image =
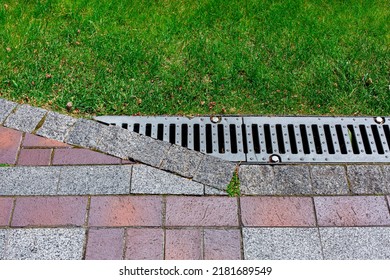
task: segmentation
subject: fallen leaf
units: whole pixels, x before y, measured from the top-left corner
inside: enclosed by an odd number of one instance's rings
[[[12,49],[9,47],[6,48],[7,52],[11,52]]]
[[[210,102],[209,104],[209,108],[210,110],[214,108],[216,104],[216,102]]]
[[[72,102],[68,102],[66,105],[66,109],[69,111],[72,109],[73,105],[73,103]]]
[[[46,79],[51,79],[52,77],[52,75],[48,73],[46,73]]]

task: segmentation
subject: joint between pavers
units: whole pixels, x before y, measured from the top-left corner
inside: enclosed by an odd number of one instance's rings
[[[36,134],[37,131],[42,127],[46,120],[47,114],[48,116],[49,111],[46,111],[46,112],[43,116],[42,118],[38,123],[31,133],[32,134]]]
[[[354,194],[352,188],[352,184],[350,180],[348,171],[348,167],[349,166],[345,165],[344,166],[345,175],[348,189],[350,195],[353,195]]]

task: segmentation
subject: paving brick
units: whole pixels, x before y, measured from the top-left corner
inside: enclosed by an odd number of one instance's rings
[[[193,178],[196,181],[206,185],[214,187],[221,190],[226,190],[226,189],[232,178],[235,170],[237,166],[233,163],[216,158],[205,154],[199,165],[198,169]]]
[[[274,182],[274,174],[272,166],[262,165],[243,165],[245,166],[240,166],[239,170],[240,188],[242,194],[247,195],[266,195],[275,193]]]
[[[44,122],[40,129],[36,132],[38,135],[53,139],[60,141],[65,141],[70,129],[75,123],[78,120],[72,117],[56,113],[57,112],[49,112],[46,117]]]
[[[209,260],[241,260],[241,237],[240,230],[236,229],[231,229],[227,230],[223,229],[222,230],[216,229],[204,229],[204,259]]]
[[[161,168],[181,175],[188,178],[192,178],[194,175],[203,157],[203,154],[177,145],[172,145],[170,148],[166,158],[162,162]]]
[[[102,124],[89,120],[82,119],[78,119],[66,137],[64,142],[74,145],[80,146],[86,148],[91,148],[95,149],[98,147],[98,143],[101,138],[103,133],[109,128]]]
[[[138,194],[177,194],[200,195],[204,195],[204,186],[201,184],[178,176],[168,172],[144,165],[137,164],[133,166],[133,171],[131,183],[131,193]]]
[[[12,129],[6,128],[0,126],[0,163],[3,164],[15,164],[19,148],[22,138],[22,133],[18,131]]]
[[[67,166],[61,167],[61,173],[58,190],[58,194],[67,195],[76,195],[89,194],[93,195],[100,194],[130,194],[130,182],[132,166],[117,166]]]
[[[60,173],[60,169],[56,167],[6,167],[0,168],[0,194],[5,195],[52,195],[56,194],[57,190]]]
[[[5,253],[5,258],[13,260],[81,260],[83,255],[83,246],[85,238],[85,230],[81,228],[37,228],[35,229],[14,229],[8,230],[8,240]]]
[[[166,225],[169,226],[238,226],[238,218],[237,199],[229,197],[200,197],[168,196],[166,202]]]
[[[126,236],[126,248],[125,259],[136,260],[162,260],[164,257],[164,233],[162,229],[148,228],[131,228],[127,229]]]
[[[371,226],[390,225],[390,216],[385,197],[377,196],[359,196],[349,197],[342,196],[338,197],[315,197],[314,200],[317,214],[318,226],[366,226],[373,225]]]
[[[0,229],[0,260],[6,259],[5,258],[5,251],[6,241],[8,234],[8,230]]]
[[[388,194],[390,194],[390,165],[382,165],[384,180],[383,182],[384,186],[385,189]]]
[[[65,226],[69,225],[80,226],[84,225],[86,216],[86,212],[88,197],[20,197],[16,199],[15,208],[11,224],[13,226],[21,227],[28,226]]]
[[[88,240],[85,259],[90,260],[120,260],[122,259],[124,239],[124,229],[118,228],[112,228],[106,229],[90,229],[88,233]]]
[[[54,152],[53,165],[81,165],[86,164],[90,165],[97,164],[120,164],[120,159],[112,156],[97,152],[86,149],[56,149]]]
[[[325,259],[332,260],[371,260],[390,259],[390,227],[328,227],[319,229],[320,233],[324,257]]]
[[[313,194],[328,195],[333,195],[337,194],[339,195],[344,194],[348,194],[349,192],[346,176],[345,168],[342,166],[331,166],[317,165],[315,166],[311,166],[311,174],[312,180]]]
[[[17,163],[17,165],[24,166],[46,166],[50,165],[51,156],[52,150],[50,149],[21,149]]]
[[[18,130],[24,132],[29,132],[29,133],[33,132],[44,116],[47,112],[46,110],[23,104],[25,105],[19,105],[15,112],[10,115],[9,116],[4,123],[4,126]]]
[[[121,226],[162,226],[162,198],[154,196],[105,196],[103,197],[92,197],[91,201],[89,223],[90,226],[110,226],[114,227]]]
[[[241,197],[241,209],[242,221],[244,226],[284,227],[291,226],[298,226],[305,227],[316,226],[314,209],[312,199],[308,197]]]
[[[17,105],[17,103],[11,102],[4,99],[0,98],[0,125],[4,122],[8,115],[11,114],[11,113]]]
[[[316,228],[243,228],[244,256],[246,260],[313,260],[322,259],[321,246],[318,229]]]
[[[31,134],[30,133],[26,133],[26,134],[23,141],[23,147],[27,147],[32,148],[30,147],[37,148],[70,148],[71,146],[61,142],[55,140],[49,139]]]
[[[167,229],[166,232],[165,257],[166,260],[202,260],[202,237],[201,230],[197,229],[192,230],[176,229]]]
[[[308,166],[274,166],[275,178],[275,191],[273,194],[291,195],[298,194],[312,194],[312,189],[310,181],[310,175]]]
[[[379,194],[388,193],[390,188],[387,185],[380,166],[378,165],[347,165],[347,172],[350,183],[351,184],[352,192],[358,194]]]
[[[8,198],[0,197],[0,226],[8,226],[9,224],[11,214],[13,206],[13,198]]]

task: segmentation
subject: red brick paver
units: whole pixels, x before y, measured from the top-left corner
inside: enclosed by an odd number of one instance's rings
[[[315,197],[314,200],[317,214],[318,226],[361,226],[390,225],[390,215],[384,196],[365,196],[345,197],[339,196],[341,197]]]
[[[173,196],[168,196],[166,204],[166,225],[169,226],[238,226],[238,213],[237,200],[236,198],[222,197],[195,197]]]
[[[18,160],[17,165],[30,166],[46,166],[50,164],[51,155],[52,151],[51,149],[22,149],[20,152]]]
[[[307,197],[241,197],[241,213],[244,226],[273,226],[277,227],[298,226],[315,226],[316,224],[312,199]]]
[[[202,237],[201,230],[197,229],[186,230],[172,229],[170,230],[166,230],[165,258],[165,259],[170,260],[202,260],[202,252],[201,243]]]
[[[162,226],[162,197],[154,196],[104,196],[102,197],[92,197],[91,201],[89,223],[90,226],[111,226],[115,227],[120,226]]]
[[[131,228],[127,229],[126,236],[126,248],[125,259],[138,260],[162,260],[164,257],[164,234],[162,229],[150,228]]]
[[[121,159],[101,153],[85,149],[56,149],[54,152],[53,165],[69,165],[76,164],[74,165],[83,164],[121,164]]]
[[[80,226],[84,225],[86,216],[86,211],[88,198],[79,196],[77,197],[19,197],[16,199],[15,208],[11,224],[13,226],[60,226],[71,225]]]
[[[25,147],[44,148],[62,148],[71,147],[70,145],[54,140],[38,136],[32,134],[26,133],[24,138],[23,145]]]
[[[236,229],[229,230],[209,229],[204,229],[204,258],[207,260],[237,260],[241,259],[241,237],[240,230]]]
[[[15,164],[19,148],[22,138],[22,133],[18,131],[7,128],[1,127],[0,125],[0,164]]]
[[[124,229],[118,228],[110,228],[108,229],[90,229],[88,235],[88,242],[86,252],[86,260],[118,260],[122,259],[123,255],[123,249]]]
[[[0,226],[8,226],[9,224],[11,214],[13,205],[13,198],[4,198],[0,197]]]

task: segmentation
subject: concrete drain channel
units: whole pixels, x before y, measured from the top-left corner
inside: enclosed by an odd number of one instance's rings
[[[169,116],[165,117],[121,116],[103,116],[94,118],[99,122],[112,126],[118,126],[157,139],[215,156],[230,161],[252,164],[271,163],[337,163],[346,162],[361,163],[390,162],[390,117],[267,117],[249,116],[237,117],[231,116],[179,117]]]

